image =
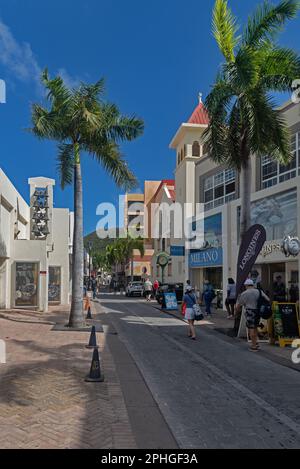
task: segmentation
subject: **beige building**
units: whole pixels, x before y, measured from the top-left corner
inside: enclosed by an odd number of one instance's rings
[[[153,243],[151,236],[148,236],[148,227],[151,226],[151,209],[148,210],[151,201],[160,184],[160,181],[145,181],[144,186],[144,193],[136,194],[125,194],[124,211],[124,231],[130,234],[130,230],[135,230],[144,240],[144,246],[145,252],[143,258],[138,251],[134,251],[133,266],[133,275],[135,280],[139,280],[151,276],[151,263],[154,252]],[[125,276],[128,280],[131,275],[131,262],[125,267]]]
[[[0,308],[4,309],[23,308],[35,309],[39,311],[48,311],[48,304],[68,304],[70,299],[70,257],[72,250],[72,244],[73,218],[68,209],[53,208],[53,188],[55,184],[54,180],[40,177],[29,179],[30,193],[30,204],[27,204],[1,169],[0,170]]]
[[[171,144],[171,148],[176,149],[176,202],[193,202],[193,224],[196,229],[196,220],[200,218],[198,211],[202,211],[204,218],[204,228],[205,240],[202,248],[185,252],[185,279],[190,278],[193,284],[201,288],[205,279],[209,279],[216,289],[223,290],[224,298],[228,277],[235,277],[239,243],[240,179],[236,171],[214,164],[205,151],[202,138],[203,132],[208,124],[208,117],[201,100],[187,124],[182,124]],[[253,278],[261,280],[264,288],[272,292],[272,286],[276,276],[281,273],[285,283],[288,299],[291,285],[299,287],[299,276],[300,258],[286,258],[281,249],[281,244],[284,236],[300,236],[300,105],[287,102],[280,109],[286,120],[291,133],[291,143],[292,161],[287,167],[272,161],[266,156],[262,158],[253,156],[252,173],[252,222],[262,224],[267,230],[267,241],[252,272]]]

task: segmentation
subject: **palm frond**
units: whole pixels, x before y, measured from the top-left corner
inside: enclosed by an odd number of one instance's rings
[[[248,103],[249,115],[251,112],[251,122],[249,118],[249,143],[251,148],[251,152],[260,155],[267,155],[273,159],[277,160],[286,165],[291,160],[290,141],[290,133],[288,129],[287,124],[283,115],[280,111],[276,109],[276,104],[273,98],[258,90],[252,94],[248,96]]]
[[[143,134],[144,130],[144,122],[140,119],[135,116],[130,117],[121,115],[119,110],[116,105],[107,103],[102,106],[102,122],[105,129],[108,138],[118,141],[131,141],[137,138]]]
[[[42,139],[43,138],[58,140],[62,137],[63,128],[63,124],[55,113],[51,112],[39,105],[33,103],[32,110],[32,120],[33,128],[29,129],[31,133]]]
[[[62,189],[64,189],[66,185],[70,185],[73,181],[74,161],[73,149],[73,145],[69,144],[60,144],[58,146],[57,167],[60,177],[60,181]]]
[[[204,134],[204,142],[206,145],[210,156],[216,163],[223,163],[229,160],[229,156],[227,143],[228,135],[228,122],[227,118],[231,107],[232,99],[234,95],[231,86],[219,77],[211,92],[206,99],[205,105],[208,111],[210,122],[208,127]]]
[[[96,160],[100,162],[102,166],[114,180],[117,186],[127,190],[131,190],[137,186],[137,181],[134,175],[130,170],[125,159],[121,155],[119,147],[115,142],[106,140],[102,138],[97,140],[95,139],[87,144],[88,143],[82,144],[82,148],[92,154]]]
[[[216,0],[213,12],[213,33],[215,38],[222,53],[228,62],[234,62],[234,50],[239,40],[239,39],[236,35],[238,28],[236,24],[236,20],[231,11],[228,7],[228,0]]]
[[[275,6],[269,2],[265,1],[263,5],[259,5],[255,13],[249,18],[247,27],[244,33],[244,37],[243,41],[245,45],[255,48],[266,39],[273,39],[275,34],[277,34],[286,21],[292,19],[296,16],[300,6],[299,0],[282,0],[279,4]]]
[[[277,47],[266,52],[262,57],[260,68],[260,76],[261,74],[260,82],[262,87],[267,90],[283,92],[292,90],[292,82],[300,76],[300,57],[294,50],[287,48],[281,48]]]
[[[60,109],[64,106],[66,106],[72,97],[71,91],[66,87],[62,78],[58,76],[52,79],[50,79],[47,68],[45,69],[42,74],[41,80],[45,87],[48,92],[47,98],[51,103],[54,109]]]

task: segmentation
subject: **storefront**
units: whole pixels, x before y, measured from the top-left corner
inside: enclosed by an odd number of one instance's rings
[[[298,258],[291,257],[287,258],[282,251],[282,241],[287,236],[293,237],[298,235],[298,229],[297,190],[295,188],[290,190],[278,193],[271,196],[252,203],[251,212],[252,224],[261,224],[265,227],[267,235],[267,240],[260,255],[257,260],[256,264],[252,270],[252,277],[255,283],[259,283],[270,296],[273,300],[276,280],[280,277],[285,289],[285,297],[286,301],[293,301],[299,294],[299,262]]]
[[[223,259],[222,236],[222,214],[218,213],[204,219],[203,223],[193,223],[193,231],[196,232],[200,239],[204,240],[202,249],[197,249],[189,251],[189,263],[190,277],[192,284],[201,290],[203,289],[204,280],[209,280],[217,292],[223,290]],[[204,235],[196,231],[204,230]]]

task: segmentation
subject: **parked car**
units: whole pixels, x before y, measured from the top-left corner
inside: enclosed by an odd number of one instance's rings
[[[127,287],[126,290],[126,295],[127,297],[138,296],[142,296],[143,294],[143,283],[141,282],[130,282]]]
[[[177,302],[182,302],[183,296],[183,286],[182,282],[177,284],[162,284],[158,289],[156,295],[156,299],[159,304],[162,305],[164,297],[164,293],[174,293],[176,294]]]

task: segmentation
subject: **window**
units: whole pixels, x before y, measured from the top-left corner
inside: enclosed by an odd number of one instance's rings
[[[222,206],[226,203],[233,201],[236,197],[236,171],[233,169],[228,169],[223,171],[219,172],[212,176],[205,178],[203,182],[204,188],[204,202],[206,211],[216,207]]]
[[[192,146],[192,156],[195,157],[200,157],[200,146],[199,142],[195,141]]]
[[[298,175],[300,175],[300,133],[295,133],[291,138],[291,147],[292,159],[288,165],[283,165],[278,162],[274,161],[268,156],[264,156],[261,161],[261,175],[262,181],[261,188],[264,189],[278,184],[289,180],[296,177]]]

